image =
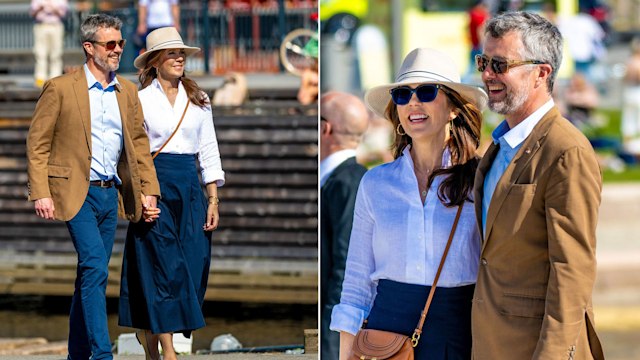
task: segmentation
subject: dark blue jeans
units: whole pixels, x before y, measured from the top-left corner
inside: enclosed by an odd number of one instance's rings
[[[112,359],[111,344],[108,331],[106,307],[106,289],[108,274],[108,265],[112,250],[117,224],[118,196],[116,187],[106,188],[90,186],[86,199],[77,215],[66,223],[78,256],[77,274],[70,312],[70,325],[68,345],[69,356],[70,360],[105,359]]]

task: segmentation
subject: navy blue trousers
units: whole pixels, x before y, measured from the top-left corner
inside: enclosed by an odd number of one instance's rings
[[[129,224],[124,254],[119,309],[119,325],[150,330],[155,333],[181,332],[188,337],[191,331],[205,326],[204,318],[201,310],[207,286],[211,254],[211,233],[202,230],[206,219],[207,202],[198,178],[195,155],[161,154],[154,159],[162,196],[157,205],[161,210],[160,217],[152,223],[141,222]]]
[[[418,345],[414,350],[415,360],[467,360],[471,358],[471,308],[474,285],[451,288],[437,287],[423,327],[423,331]],[[383,279],[379,281],[377,288],[377,294],[371,311],[368,318],[367,328],[389,331],[411,336],[418,323],[431,287],[397,282]]]
[[[106,188],[89,186],[88,194],[79,212],[70,220],[65,223],[69,231],[78,256],[77,276],[75,282],[75,289],[71,304],[68,347],[69,359],[73,360],[100,359],[112,359],[111,344],[108,329],[106,306],[106,290],[108,275],[108,265],[112,251],[117,224],[118,196],[116,187]]]

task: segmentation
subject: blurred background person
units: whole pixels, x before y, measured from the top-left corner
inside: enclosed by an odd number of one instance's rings
[[[484,36],[484,26],[486,22],[490,17],[490,13],[486,1],[488,0],[476,0],[468,13],[469,19],[468,31],[469,29],[469,37],[471,46],[469,63],[471,64],[469,68],[469,74],[477,74],[474,68],[475,64],[475,56],[482,53],[482,44]]]
[[[563,96],[559,99],[562,106],[561,110],[570,122],[583,131],[592,125],[592,114],[599,104],[600,98],[598,91],[595,86],[588,81],[584,74],[576,72],[571,78],[567,87],[564,91]]]
[[[621,129],[623,140],[623,146],[625,150],[637,156],[640,155],[640,37],[635,37],[632,41],[630,46],[631,50],[631,56],[626,65],[626,71],[624,77],[623,107],[621,125]]]
[[[35,64],[34,79],[36,87],[42,87],[45,81],[62,74],[63,70],[64,28],[63,20],[68,10],[68,0],[32,0],[29,12],[31,17],[33,17],[35,22],[33,27],[34,43],[33,51],[35,58]]]
[[[321,96],[320,169],[321,199],[321,344],[322,359],[339,359],[339,334],[329,329],[333,306],[339,302],[343,279],[353,218],[353,213],[356,195],[360,180],[366,171],[365,167],[356,162],[356,150],[368,126],[369,113],[363,102],[356,96],[341,92],[327,92]]]
[[[299,90],[297,96],[298,101],[303,105],[308,105],[317,101],[319,92],[318,57],[318,39],[312,37],[307,43],[303,49],[304,54],[310,58],[311,62],[310,66],[303,70],[301,76],[301,81]]]
[[[558,17],[558,27],[569,49],[569,51],[574,62],[575,71],[584,74],[591,83],[595,80],[592,67],[598,61],[604,59],[607,51],[604,45],[604,41],[606,34],[597,21],[582,8],[578,13],[572,16],[564,17]]]
[[[179,32],[181,31],[180,22],[180,15],[179,0],[138,0],[138,24],[136,34],[135,44],[139,54],[144,48],[147,35],[154,30],[163,27],[175,27]]]

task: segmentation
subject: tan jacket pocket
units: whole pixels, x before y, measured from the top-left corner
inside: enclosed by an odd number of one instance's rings
[[[48,177],[51,178],[62,178],[67,179],[70,177],[71,173],[71,169],[72,168],[68,167],[53,165],[49,165],[48,168]]]
[[[520,292],[504,292],[502,298],[501,314],[522,317],[543,319],[545,309],[545,295],[535,295],[526,291]]]

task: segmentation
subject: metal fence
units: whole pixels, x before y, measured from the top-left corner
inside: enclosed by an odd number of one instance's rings
[[[235,10],[222,7],[201,7],[197,4],[181,5],[181,22],[182,36],[187,44],[199,47],[204,50],[188,59],[188,68],[194,72],[204,72],[220,74],[230,71],[253,72],[282,72],[278,52],[281,41],[288,32],[298,28],[316,29],[316,24],[310,15],[317,12],[316,2],[305,2],[296,7],[290,8],[274,6]],[[33,44],[32,21],[28,14],[28,4],[0,5],[0,57],[23,56],[31,53]],[[79,27],[82,21],[91,11],[72,10],[65,19],[65,52],[81,52],[79,41]],[[133,45],[137,22],[137,10],[133,7],[103,11],[118,17],[123,21],[122,35]],[[132,64],[136,54],[134,47],[129,45],[122,55],[121,64],[121,71],[135,71]],[[16,71],[32,71],[32,64],[22,64],[23,68]]]

